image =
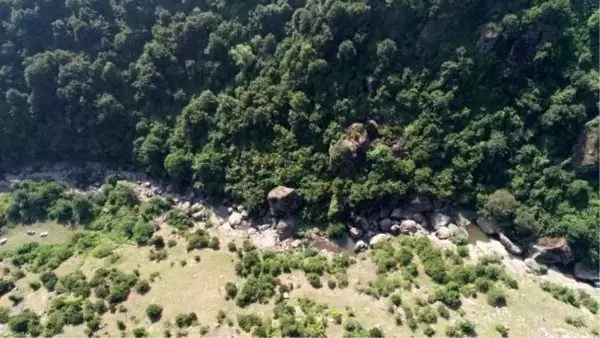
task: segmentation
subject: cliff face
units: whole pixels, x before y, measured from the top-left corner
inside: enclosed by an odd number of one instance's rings
[[[598,129],[600,120],[598,117],[586,123],[585,129],[581,133],[577,142],[573,150],[572,158],[575,169],[580,172],[588,172],[597,171],[599,167],[599,133]]]

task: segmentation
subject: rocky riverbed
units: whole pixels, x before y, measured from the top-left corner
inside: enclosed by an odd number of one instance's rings
[[[396,235],[427,236],[444,247],[464,243],[470,246],[472,255],[480,256],[492,253],[501,254],[505,265],[516,274],[543,274],[549,266],[547,277],[568,284],[583,284],[559,272],[571,271],[576,279],[598,286],[600,280],[598,271],[573,260],[572,252],[565,238],[542,238],[527,248],[522,248],[501,232],[500,227],[492,220],[481,217],[468,210],[459,210],[422,196],[412,196],[402,203],[392,203],[374,208],[361,215],[352,214],[347,225],[348,236],[340,240],[329,241],[318,228],[298,226],[294,214],[301,205],[301,198],[294,189],[282,186],[274,188],[266,197],[271,209],[251,218],[244,205],[237,205],[225,199],[217,203],[208,201],[202,192],[191,189],[182,194],[176,192],[170,184],[152,179],[143,173],[107,167],[98,163],[89,163],[79,166],[66,163],[48,165],[27,166],[0,172],[0,191],[8,191],[14,181],[26,179],[49,179],[64,182],[77,192],[99,190],[111,175],[117,175],[132,184],[140,199],[144,201],[156,196],[171,196],[175,202],[175,207],[190,214],[197,228],[211,228],[222,236],[250,239],[257,247],[268,250],[287,250],[309,245],[321,250],[332,251],[346,250],[357,252],[363,251],[379,242],[388,240]],[[302,235],[300,240],[296,235],[299,231]]]

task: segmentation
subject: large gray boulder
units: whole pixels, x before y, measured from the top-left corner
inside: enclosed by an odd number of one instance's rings
[[[531,246],[530,251],[530,255],[537,261],[546,265],[561,264],[565,266],[573,262],[574,257],[571,249],[568,243],[564,237],[544,237],[539,239],[536,243]]]
[[[496,221],[490,218],[484,217],[478,217],[477,220],[477,224],[480,229],[485,233],[489,235],[492,235],[497,233],[498,229],[498,225]]]
[[[383,232],[389,232],[393,224],[393,221],[389,218],[384,218],[383,220],[379,221],[379,229]]]
[[[472,220],[476,218],[476,213],[472,212],[460,210],[453,213],[453,222],[460,227],[465,228],[474,224]]]
[[[361,228],[355,227],[350,227],[349,232],[350,237],[354,239],[361,238],[364,232]]]
[[[368,248],[368,246],[364,241],[360,240],[356,242],[353,248],[354,252],[357,253],[364,251]]]
[[[445,227],[450,223],[451,219],[449,216],[444,214],[440,212],[434,212],[430,214],[429,219],[429,224],[433,229],[437,229],[441,227]]]
[[[532,258],[528,258],[524,260],[524,262],[527,267],[529,272],[536,275],[539,275],[543,274],[543,269],[541,265]]]
[[[269,191],[267,198],[270,208],[272,214],[276,216],[281,216],[290,215],[294,212],[299,208],[301,203],[301,199],[296,190],[288,187],[283,186],[279,186]]]
[[[515,255],[520,255],[523,253],[521,248],[517,245],[512,242],[507,236],[500,232],[501,233],[498,233],[500,243],[507,249],[507,251]]]
[[[289,237],[293,232],[295,223],[293,219],[289,218],[285,218],[278,221],[275,227],[276,232],[279,236],[279,239],[282,240]]]
[[[378,244],[379,243],[381,243],[389,241],[392,237],[391,235],[383,233],[381,233],[376,235],[371,238],[369,243],[371,247],[372,247]]]
[[[241,214],[237,212],[232,212],[228,219],[229,224],[233,227],[237,226],[241,224],[243,218]]]
[[[399,228],[399,232],[403,234],[413,234],[417,232],[418,230],[422,229],[420,225],[413,220],[404,220],[400,223]]]
[[[390,216],[392,219],[397,220],[406,219],[411,217],[413,213],[407,211],[400,208],[394,208]]]
[[[584,281],[591,282],[596,282],[600,281],[600,274],[597,268],[592,268],[583,264],[583,263],[579,262],[575,264],[573,273],[576,278]]]
[[[437,228],[436,233],[435,233],[437,238],[442,239],[447,239],[451,236],[451,232],[450,231],[447,227],[443,226],[441,226]]]

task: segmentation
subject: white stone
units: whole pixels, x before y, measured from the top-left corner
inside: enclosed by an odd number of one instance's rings
[[[430,215],[429,220],[430,226],[434,228],[435,229],[437,229],[441,227],[445,227],[449,224],[451,220],[450,217],[442,213],[438,212],[435,212]]]
[[[228,219],[229,223],[234,227],[241,224],[242,222],[242,216],[240,213],[236,212],[232,212]]]
[[[376,235],[371,238],[369,243],[371,247],[375,246],[376,244],[388,241],[392,238],[392,236],[388,234],[382,233]]]
[[[451,234],[450,230],[446,227],[444,226],[440,226],[442,227],[438,227],[436,231],[436,237],[440,239],[445,239],[449,238]]]

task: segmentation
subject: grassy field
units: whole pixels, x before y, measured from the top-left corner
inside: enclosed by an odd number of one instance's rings
[[[236,255],[226,251],[226,240],[221,240],[222,248],[217,251],[209,249],[189,252],[185,251],[185,241],[165,228],[158,233],[166,239],[177,239],[178,245],[168,249],[168,259],[158,262],[148,260],[150,248],[127,245],[121,246],[114,251],[120,258],[114,263],[107,258],[100,259],[89,256],[77,256],[69,259],[56,270],[59,277],[80,269],[89,279],[99,267],[115,267],[127,273],[138,270],[141,278],[149,279],[151,274],[158,274],[148,293],[142,296],[133,291],[123,305],[127,311],[103,314],[102,327],[96,334],[105,337],[121,336],[116,324],[118,319],[127,324],[127,336],[131,336],[131,330],[137,327],[145,327],[151,337],[162,337],[168,328],[174,336],[186,334],[191,337],[198,337],[202,326],[208,326],[207,337],[249,336],[237,327],[237,314],[250,312],[269,317],[273,308],[273,300],[268,304],[255,304],[243,309],[236,306],[235,302],[225,300],[224,287],[227,282],[241,282],[235,274]],[[466,318],[476,323],[477,335],[481,337],[501,337],[494,327],[501,323],[510,329],[509,336],[562,337],[592,337],[592,329],[598,324],[598,316],[592,314],[586,309],[573,307],[557,300],[539,288],[540,277],[519,276],[519,289],[507,290],[508,302],[507,307],[497,308],[488,306],[485,295],[464,299],[461,311],[451,311],[450,321],[440,317],[431,327],[436,331],[435,336],[444,336],[444,328],[462,318]],[[291,283],[295,286],[290,295],[289,303],[294,304],[298,298],[310,298],[344,314],[344,323],[350,308],[356,320],[366,327],[379,327],[387,337],[406,336],[424,336],[422,323],[414,333],[404,322],[401,326],[395,323],[395,313],[389,313],[389,298],[377,299],[357,291],[375,277],[375,267],[365,255],[361,254],[348,270],[349,287],[331,290],[327,286],[328,274],[323,277],[323,287],[317,290],[308,284],[304,273],[298,271],[280,276],[280,281],[286,284]],[[12,309],[17,312],[25,308],[31,309],[43,316],[55,294],[48,292],[43,288],[33,292],[28,283],[39,278],[39,274],[28,273],[26,277],[16,282],[16,292],[24,296],[23,302]],[[7,236],[10,244],[32,240],[55,242],[66,239],[74,233],[54,224],[43,224],[35,227],[36,231],[50,231],[50,237],[43,239],[27,236],[24,228],[11,229]],[[409,291],[399,290],[404,304],[416,308],[417,298],[425,299],[436,287],[419,266],[420,273],[415,288]],[[199,324],[183,331],[175,328],[174,319],[178,313],[196,312]],[[154,303],[163,306],[164,310],[160,321],[151,324],[145,313],[147,306]],[[344,335],[344,326],[329,320],[326,332],[327,336],[338,337]],[[61,337],[84,336],[84,326],[66,327]],[[588,326],[576,328],[565,323],[566,316],[581,316]],[[234,325],[217,325],[217,312],[223,310]],[[11,307],[11,302],[5,297],[0,298],[0,306]],[[0,327],[0,335],[7,336],[6,327]],[[1,266],[10,266],[9,262],[4,261]]]
[[[9,228],[1,237],[8,239],[4,245],[0,246],[0,252],[17,248],[26,243],[35,242],[42,244],[52,244],[65,242],[75,234],[77,230],[70,230],[67,226],[51,222],[45,222],[43,223],[37,223],[30,225],[18,225],[13,228]],[[28,230],[35,230],[35,235],[30,235],[26,234]],[[41,232],[48,232],[48,237],[43,237],[39,236]]]

